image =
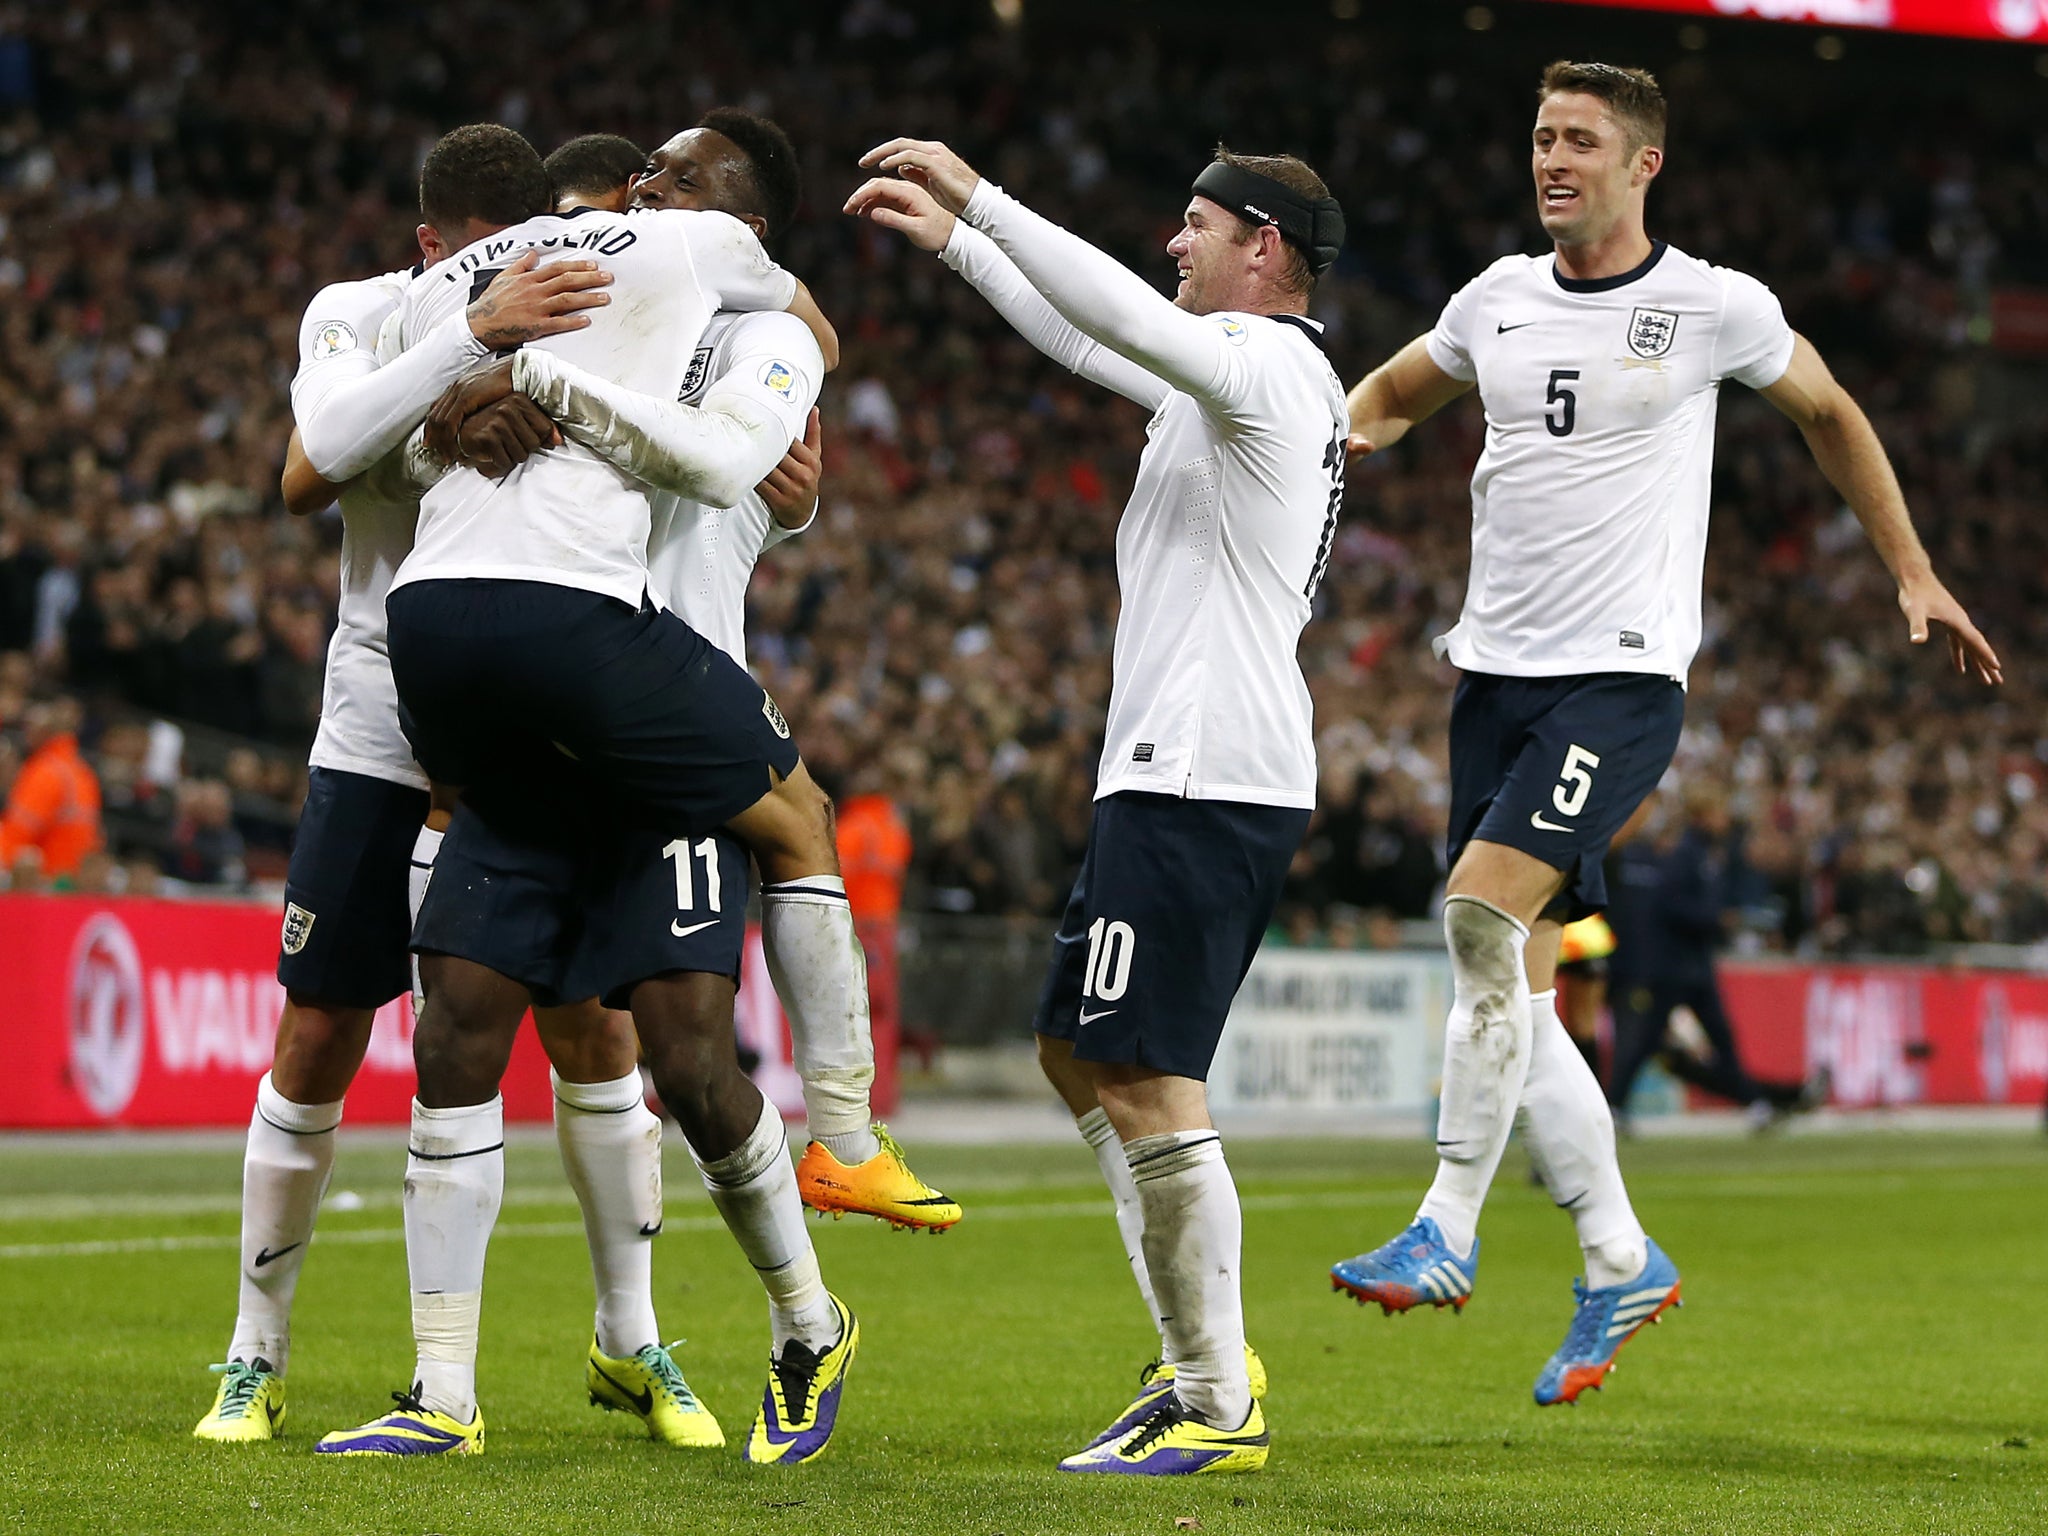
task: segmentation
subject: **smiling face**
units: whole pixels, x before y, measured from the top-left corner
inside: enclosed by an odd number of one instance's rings
[[[1540,219],[1549,237],[1562,246],[1600,245],[1630,216],[1640,225],[1647,186],[1661,165],[1662,149],[1654,145],[1632,146],[1627,131],[1600,98],[1583,92],[1557,91],[1542,100],[1532,138],[1532,164]]]
[[[1165,247],[1176,260],[1180,281],[1173,303],[1196,315],[1243,307],[1240,296],[1260,248],[1260,231],[1206,196],[1196,195],[1185,208],[1183,226]]]
[[[767,220],[746,210],[749,164],[743,151],[726,136],[710,129],[696,128],[682,132],[652,152],[647,169],[633,187],[634,202],[637,207],[723,211],[739,218],[765,239]]]

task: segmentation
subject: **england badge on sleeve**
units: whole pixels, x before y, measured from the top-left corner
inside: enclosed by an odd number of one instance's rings
[[[1647,306],[1639,306],[1634,309],[1628,328],[1627,341],[1630,351],[1639,357],[1650,359],[1663,357],[1672,346],[1680,316],[1676,312]]]

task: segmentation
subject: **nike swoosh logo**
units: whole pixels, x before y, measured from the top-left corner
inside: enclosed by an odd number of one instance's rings
[[[270,1402],[265,1402],[265,1411],[273,1432],[281,1420],[284,1412],[283,1405]]]
[[[602,1367],[593,1364],[593,1370],[630,1402],[634,1404],[638,1411],[643,1417],[650,1413],[653,1405],[653,1396],[650,1389],[635,1393],[612,1377]]]
[[[302,1243],[295,1243],[274,1252],[266,1248],[261,1249],[253,1262],[255,1269],[264,1267],[270,1262],[280,1258],[302,1246]]]
[[[640,1235],[647,1237],[659,1236],[663,1226],[662,1222],[657,1221],[651,1224],[643,1224],[639,1229]]]
[[[715,918],[685,927],[671,921],[671,931],[672,935],[679,938],[685,937],[716,925],[719,920]]]
[[[1081,1011],[1078,1015],[1078,1024],[1083,1026],[1101,1018],[1109,1016],[1118,1011],[1117,1008],[1093,1012]]]
[[[1531,814],[1530,823],[1536,829],[1563,832],[1571,832],[1575,828],[1547,820],[1540,811],[1536,811]]]
[[[1514,325],[1502,323],[1497,324],[1497,334],[1502,334],[1531,325],[1537,322],[1520,322]]]

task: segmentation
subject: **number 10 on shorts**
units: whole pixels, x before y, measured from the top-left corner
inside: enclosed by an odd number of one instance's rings
[[[1128,923],[1098,917],[1088,930],[1089,946],[1082,991],[1083,997],[1112,1002],[1122,998],[1128,985],[1135,942],[1134,930]]]

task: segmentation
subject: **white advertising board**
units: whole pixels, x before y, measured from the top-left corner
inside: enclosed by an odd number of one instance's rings
[[[1258,955],[1234,1003],[1208,1083],[1210,1103],[1218,1114],[1288,1118],[1339,1125],[1362,1115],[1425,1114],[1433,1108],[1440,1065],[1441,1030],[1449,996],[1448,960],[1442,954],[1398,952],[1331,952],[1268,947]]]

